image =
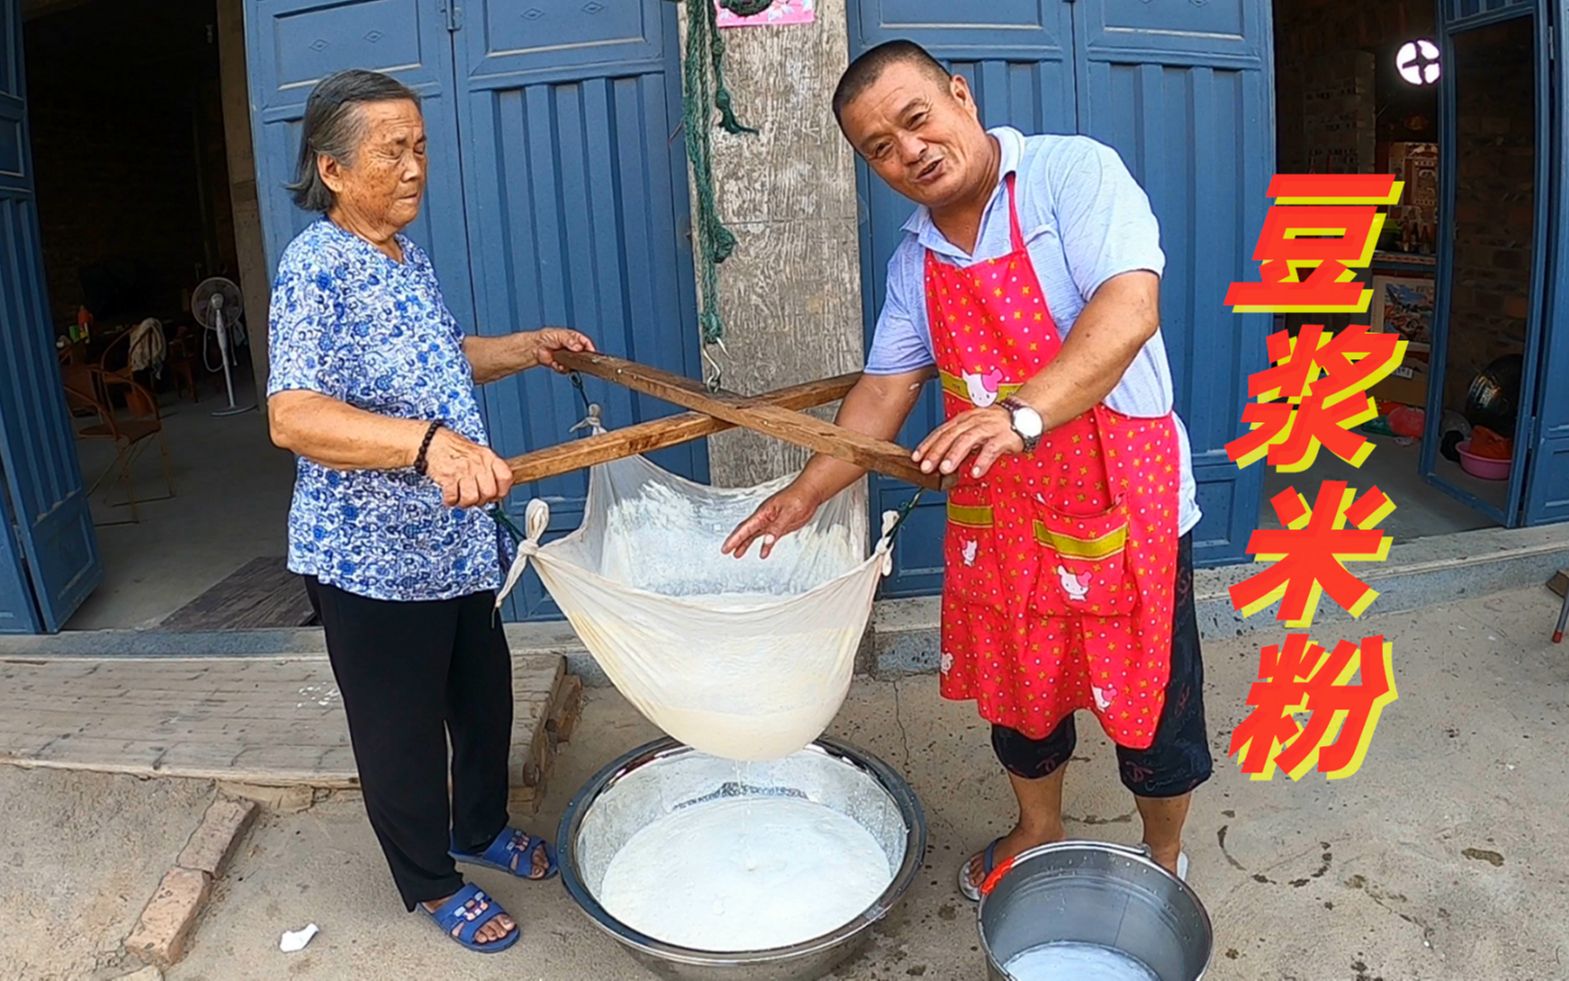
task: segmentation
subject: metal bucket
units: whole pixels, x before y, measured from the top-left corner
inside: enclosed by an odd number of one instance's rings
[[[1146,850],[1103,842],[1067,841],[1034,848],[1000,864],[985,883],[978,913],[980,937],[991,981],[1015,981],[1003,966],[1022,952],[1057,940],[1096,944],[1137,957],[1163,981],[1199,981],[1210,963],[1213,938],[1209,916],[1197,896],[1186,884],[1153,861]]]
[[[570,895],[596,925],[613,937],[639,962],[660,977],[685,981],[804,981],[821,978],[858,953],[872,929],[902,897],[920,869],[926,846],[925,816],[911,788],[897,773],[869,753],[825,738],[780,761],[741,764],[708,756],[666,737],[634,750],[606,766],[581,788],[566,808],[556,837],[563,882]],[[881,845],[894,872],[891,883],[868,910],[828,934],[787,947],[741,952],[711,952],[671,945],[636,931],[609,914],[596,897],[609,863],[631,836],[653,821],[681,807],[711,799],[778,796],[782,794],[809,800],[845,814],[864,826]]]

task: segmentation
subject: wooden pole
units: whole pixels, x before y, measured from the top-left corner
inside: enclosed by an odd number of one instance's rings
[[[513,457],[507,461],[512,470],[515,483],[527,483],[629,456],[643,454],[734,428],[733,424],[699,412],[685,413],[634,425]],[[789,387],[756,397],[757,402],[797,410],[827,404],[842,399],[860,377],[858,372]]]
[[[912,461],[910,451],[894,443],[847,430],[794,410],[727,393],[710,393],[701,382],[631,361],[606,355],[562,351],[555,354],[557,361],[569,369],[598,377],[736,425],[929,489],[946,489],[956,483],[956,477],[924,472]]]

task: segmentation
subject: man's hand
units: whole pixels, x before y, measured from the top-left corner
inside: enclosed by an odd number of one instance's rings
[[[1004,409],[995,405],[987,408],[970,410],[953,417],[935,430],[917,447],[912,456],[926,474],[938,469],[944,474],[951,474],[958,470],[972,453],[977,454],[969,475],[979,480],[1002,455],[1023,452],[1023,440],[1012,428],[1011,415]]]
[[[556,362],[554,355],[555,351],[566,350],[577,352],[593,352],[595,348],[591,340],[583,334],[573,330],[562,328],[545,328],[536,332],[533,336],[537,344],[536,353],[537,363],[541,366],[553,369],[559,373],[567,373],[567,369]]]
[[[471,508],[505,500],[513,483],[511,468],[493,451],[444,427],[437,430],[427,454],[427,475],[441,487],[445,504],[449,507]]]
[[[761,558],[768,558],[779,538],[799,530],[817,511],[819,504],[810,493],[792,484],[768,499],[748,518],[736,528],[722,545],[723,554],[732,554],[738,559],[744,557],[754,541],[762,539]]]

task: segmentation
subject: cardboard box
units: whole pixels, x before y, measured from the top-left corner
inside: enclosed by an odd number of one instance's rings
[[[1387,402],[1404,404],[1422,408],[1426,406],[1431,375],[1426,352],[1412,353],[1408,351],[1406,358],[1388,377],[1370,388],[1369,393],[1379,404]]]

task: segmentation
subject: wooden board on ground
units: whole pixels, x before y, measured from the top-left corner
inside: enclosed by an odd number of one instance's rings
[[[1553,592],[1561,597],[1565,596],[1569,589],[1569,570],[1560,570],[1553,575],[1547,585]]]
[[[560,744],[569,741],[581,714],[583,685],[578,676],[563,673],[557,680],[550,693],[542,722],[535,722],[530,729],[515,730],[513,747],[514,763],[509,803],[513,809],[533,813],[537,811],[544,796]],[[521,761],[516,758],[524,745]]]
[[[286,559],[279,557],[264,557],[253,560],[166,618],[161,625],[166,630],[227,630],[300,627],[312,625],[315,618],[302,578],[286,569]]]
[[[909,451],[897,444],[851,431],[800,412],[768,404],[760,399],[710,392],[701,382],[638,363],[599,354],[558,352],[557,360],[567,368],[607,380],[672,403],[922,487],[945,490],[955,482],[955,477],[924,473],[911,459]]]
[[[511,458],[508,462],[516,483],[526,483],[629,456],[644,454],[735,428],[733,424],[700,412],[693,411],[613,430],[570,443],[561,444]],[[756,397],[757,402],[794,410],[816,407],[842,399],[861,374],[852,373],[790,387]]]

